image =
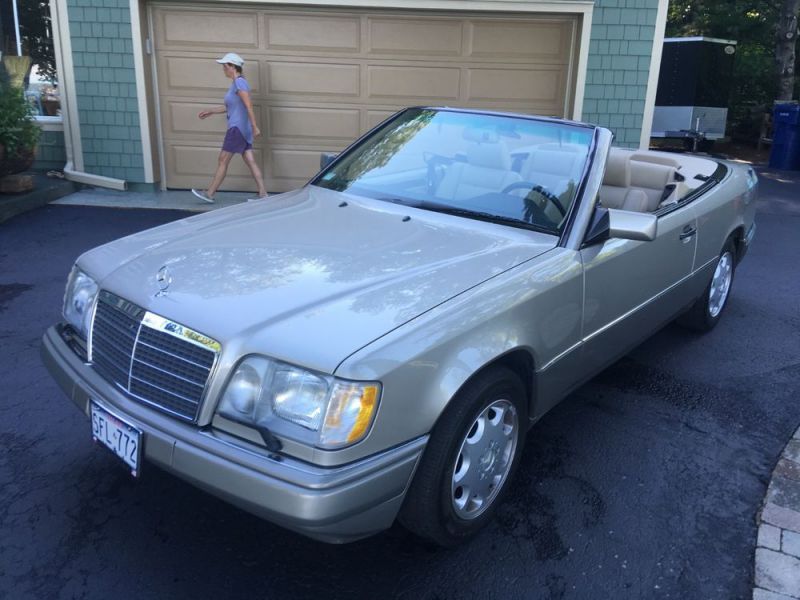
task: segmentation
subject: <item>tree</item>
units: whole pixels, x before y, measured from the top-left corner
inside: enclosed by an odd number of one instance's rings
[[[703,36],[733,40],[737,41],[737,52],[734,64],[732,106],[743,102],[770,103],[775,96],[776,82],[773,73],[774,32],[778,18],[778,8],[775,0],[671,0],[668,11],[667,37]]]
[[[777,38],[776,43],[775,57],[777,69],[777,89],[776,100],[790,100],[794,98],[795,82],[796,52],[795,54],[798,24],[797,19],[800,10],[800,0],[783,0],[778,20],[776,31]]]
[[[51,20],[49,6],[49,0],[17,0],[19,12],[20,30],[24,43],[24,49],[31,58],[31,64],[37,65],[39,75],[52,82],[57,81],[57,76],[54,51]]]

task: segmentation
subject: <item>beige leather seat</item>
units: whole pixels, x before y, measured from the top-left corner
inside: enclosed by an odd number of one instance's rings
[[[578,181],[581,175],[580,171],[585,153],[585,149],[554,144],[545,144],[531,152],[520,168],[522,180],[541,186],[559,197],[569,189],[569,185]],[[533,199],[553,222],[558,223],[564,218],[557,206],[540,196],[534,195]],[[530,189],[524,188],[515,193],[524,197]]]
[[[629,153],[615,151],[613,147],[609,153],[604,177],[599,194],[600,201],[603,207],[641,212],[648,210],[649,204],[647,195],[641,190],[631,189],[631,162]]]
[[[640,212],[654,212],[660,205],[676,201],[677,197],[674,191],[669,197],[662,201],[667,185],[675,182],[675,167],[657,163],[631,160],[632,154],[612,148],[608,155],[605,177],[600,188],[600,203],[607,208],[615,208]]]
[[[465,149],[466,162],[455,162],[450,165],[436,191],[436,196],[443,199],[454,200],[466,199],[489,193],[500,192],[507,186],[521,180],[520,175],[511,170],[511,157],[506,145],[494,131],[466,129],[463,137],[469,141]]]
[[[576,181],[581,175],[575,171],[581,166],[583,155],[578,148],[548,144],[538,148],[530,154],[523,164],[521,170],[521,176],[524,181],[529,181],[542,186],[556,194],[562,193],[571,181]]]
[[[664,198],[665,189],[667,185],[675,183],[676,167],[637,160],[631,160],[631,187],[642,191],[647,195],[646,211],[655,211],[662,202],[662,197],[667,203],[671,198]]]

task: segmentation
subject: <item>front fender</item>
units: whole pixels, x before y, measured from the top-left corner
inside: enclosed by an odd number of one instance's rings
[[[531,357],[530,365],[546,365],[576,346],[580,337],[582,302],[582,267],[578,253],[562,248],[558,248],[502,274],[454,298],[384,336],[348,358],[336,370],[336,376],[362,380],[380,380],[383,384],[383,395],[374,426],[368,437],[359,445],[359,451],[378,450],[428,433],[453,397],[470,378],[487,365],[513,351],[524,351]],[[552,404],[552,399],[536,397],[530,411],[533,416],[537,403]]]

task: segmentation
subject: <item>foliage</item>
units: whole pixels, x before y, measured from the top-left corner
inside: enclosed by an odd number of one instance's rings
[[[772,0],[670,0],[666,36],[671,37],[702,36],[734,40],[738,42],[735,60],[731,95],[729,107],[729,121],[734,132],[750,137],[760,122],[760,114],[765,110],[770,110],[777,91],[777,78],[774,60],[775,46],[775,35],[779,14],[779,2]]]
[[[53,41],[52,28],[49,5],[49,0],[18,0],[18,5],[21,35],[25,43],[24,49],[31,57],[33,65],[37,65],[40,76],[51,82],[55,82],[57,78]]]
[[[22,55],[31,56],[31,64],[37,65],[40,76],[51,82],[55,82],[57,76],[53,42],[52,27],[52,21],[50,15],[49,0],[16,0],[18,11]],[[0,5],[0,19],[3,25],[3,34],[0,38],[0,49],[4,55],[14,56],[18,55],[12,10],[10,0],[1,0]]]
[[[22,90],[11,85],[6,81],[0,81],[0,145],[4,146],[8,157],[15,158],[33,150],[38,142],[40,134],[40,129],[33,119],[30,104],[26,101]]]
[[[368,172],[382,167],[406,144],[421,130],[430,123],[437,112],[429,110],[423,110],[406,121],[385,129],[382,136],[377,137],[377,141],[371,144],[366,150],[353,154],[342,164],[340,172],[344,174],[345,180],[354,180]]]

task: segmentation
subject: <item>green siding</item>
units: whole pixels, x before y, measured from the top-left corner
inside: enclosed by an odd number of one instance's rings
[[[144,173],[130,23],[129,0],[68,0],[68,9],[85,169],[90,172],[126,180],[132,183],[144,182]],[[596,0],[592,23],[582,120],[611,128],[617,145],[635,147],[639,145],[657,11],[659,0]]]
[[[129,0],[68,0],[68,11],[84,163],[85,171],[134,182],[144,182],[144,172],[134,66]]]
[[[639,147],[658,4],[658,0],[597,0],[594,11],[582,119],[611,129],[615,135],[615,145]]]
[[[33,166],[34,170],[46,171],[54,169],[60,170],[63,169],[66,162],[66,157],[64,136],[63,132],[43,131],[40,137],[36,150],[35,162]]]

